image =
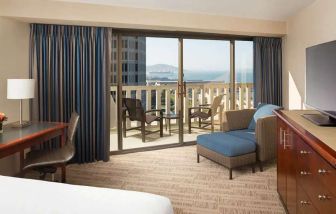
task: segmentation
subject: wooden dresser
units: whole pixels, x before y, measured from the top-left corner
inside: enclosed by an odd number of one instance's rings
[[[305,113],[319,113],[315,111],[276,111],[277,118],[277,133],[278,137],[277,144],[277,189],[281,199],[288,212],[292,214],[298,213],[303,214],[315,213],[330,214],[336,214],[336,127],[318,127],[301,116]]]

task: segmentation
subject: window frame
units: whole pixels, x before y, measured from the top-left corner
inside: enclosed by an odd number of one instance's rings
[[[117,111],[121,113],[122,105],[122,86],[124,82],[123,74],[124,62],[122,62],[123,54],[122,56],[123,49],[128,47],[130,44],[126,43],[128,42],[121,39],[124,37],[133,36],[141,37],[176,38],[180,41],[184,39],[216,40],[229,41],[230,43],[230,90],[232,95],[230,95],[230,109],[234,110],[236,106],[236,101],[234,92],[236,87],[235,84],[235,76],[236,72],[235,67],[235,41],[253,41],[253,36],[239,35],[222,34],[210,33],[190,32],[180,31],[162,31],[152,30],[130,29],[123,29],[113,28],[113,34],[117,36],[117,53],[118,55],[116,63],[117,63],[117,71],[111,72],[116,74],[117,83],[117,92],[118,96],[117,107]],[[122,140],[121,131],[118,131],[118,150],[116,153],[123,151]],[[118,130],[122,129],[121,124],[121,114],[118,114]],[[179,48],[179,53],[181,48],[183,54],[183,41],[182,44]],[[188,144],[188,142],[184,142],[182,136],[182,145]],[[183,60],[183,56],[179,56],[179,60]],[[135,58],[139,58],[138,53],[137,52]],[[138,42],[134,46],[139,46]],[[183,62],[181,70],[183,71]],[[145,149],[151,149],[149,146]],[[138,74],[138,80],[140,77]],[[116,152],[110,152],[111,154]]]

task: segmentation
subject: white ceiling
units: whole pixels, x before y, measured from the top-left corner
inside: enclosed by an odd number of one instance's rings
[[[58,0],[60,1],[77,2],[94,4],[109,5],[142,8],[157,9],[173,11],[177,11],[210,14],[228,16],[249,18],[284,21],[290,16],[315,1],[316,0]]]

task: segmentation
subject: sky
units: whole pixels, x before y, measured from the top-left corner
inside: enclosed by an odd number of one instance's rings
[[[230,45],[229,41],[215,40],[184,39],[183,43],[184,47],[184,69],[188,70],[203,71],[218,71],[229,70]],[[146,37],[146,61],[147,65],[164,64],[172,65],[178,67],[178,39],[172,38],[162,38]],[[236,53],[236,69],[238,70],[253,69],[253,41],[236,41],[235,49]]]

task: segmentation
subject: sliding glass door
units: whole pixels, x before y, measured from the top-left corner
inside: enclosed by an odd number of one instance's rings
[[[184,141],[195,141],[198,135],[215,131],[220,131],[222,125],[221,116],[223,111],[230,109],[230,41],[220,40],[190,39],[184,39],[183,44],[183,76],[186,87],[186,94],[184,100],[184,110],[185,114],[184,121]]]
[[[165,148],[173,144],[182,145],[188,142],[195,142],[198,135],[222,130],[223,122],[223,112],[227,110],[249,108],[253,107],[253,41],[227,40],[200,38],[195,39],[181,36],[177,37],[152,36],[121,33],[117,33],[113,38],[111,82],[111,151],[132,150],[137,151],[148,147]]]
[[[238,109],[247,109],[255,107],[253,103],[254,97],[253,74],[253,41],[242,41],[236,40],[235,43],[235,99],[236,97],[235,108]]]
[[[119,91],[121,99],[115,99],[114,106],[118,106],[118,102],[120,102],[120,106],[119,110],[115,111],[119,116],[119,121],[112,121],[119,124],[119,129],[111,130],[111,151],[116,150],[134,149],[146,147],[161,146],[177,143],[179,143],[179,119],[177,111],[179,110],[178,93],[178,39],[174,38],[155,37],[119,35],[114,43],[116,47],[114,53],[122,52],[116,55],[113,63],[114,69],[112,78],[116,80],[114,84],[120,85]],[[118,94],[118,87],[112,85],[111,90],[112,98],[114,94]],[[121,60],[117,60],[119,55]],[[117,108],[111,107],[111,110]],[[120,49],[117,45],[121,45]]]

